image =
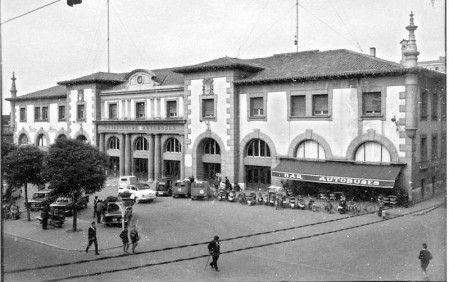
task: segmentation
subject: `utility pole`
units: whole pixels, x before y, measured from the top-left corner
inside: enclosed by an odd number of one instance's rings
[[[110,71],[110,45],[109,28],[109,0],[107,0],[107,40],[108,56],[108,74]]]
[[[298,31],[299,27],[298,26],[299,18],[298,13],[299,15],[298,9],[299,5],[298,1],[300,0],[296,0],[296,34],[294,44],[295,42],[296,48],[296,52],[298,52]]]

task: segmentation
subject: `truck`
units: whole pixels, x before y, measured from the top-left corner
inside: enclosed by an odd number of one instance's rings
[[[69,216],[73,215],[73,211],[74,205],[73,199],[74,198],[70,197],[61,196],[57,198],[55,202],[54,202],[50,205],[50,209],[58,209],[60,213],[61,213],[65,216]],[[82,195],[78,197],[77,202],[76,202],[78,210],[81,209],[86,208],[89,201],[89,196],[82,194]]]

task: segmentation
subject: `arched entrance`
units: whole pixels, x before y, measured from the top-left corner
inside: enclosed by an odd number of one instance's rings
[[[218,174],[221,174],[221,149],[218,143],[215,139],[211,138],[205,138],[198,143],[197,154],[197,159],[198,157],[197,166],[198,178],[204,180],[208,181],[213,184],[216,179]]]

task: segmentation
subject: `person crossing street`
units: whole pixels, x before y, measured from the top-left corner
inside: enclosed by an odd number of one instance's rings
[[[217,263],[220,253],[220,247],[219,240],[219,236],[214,236],[214,240],[209,243],[208,248],[210,256],[212,256],[212,261],[209,265],[218,272],[218,270],[219,272]]]
[[[88,253],[88,251],[93,242],[95,246],[95,254],[98,255],[99,255],[98,250],[98,244],[96,234],[96,230],[95,221],[92,221],[91,225],[88,230],[88,245],[86,248],[86,253]]]

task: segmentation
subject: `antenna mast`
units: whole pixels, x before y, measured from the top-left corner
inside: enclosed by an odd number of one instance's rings
[[[109,0],[107,0],[107,41],[108,57],[108,72],[110,72],[110,45],[109,47],[110,43],[109,30]]]
[[[295,40],[294,42],[296,46],[296,52],[298,52],[298,24],[299,20],[298,13],[298,8],[299,4],[298,1],[300,0],[296,0],[296,31]]]

